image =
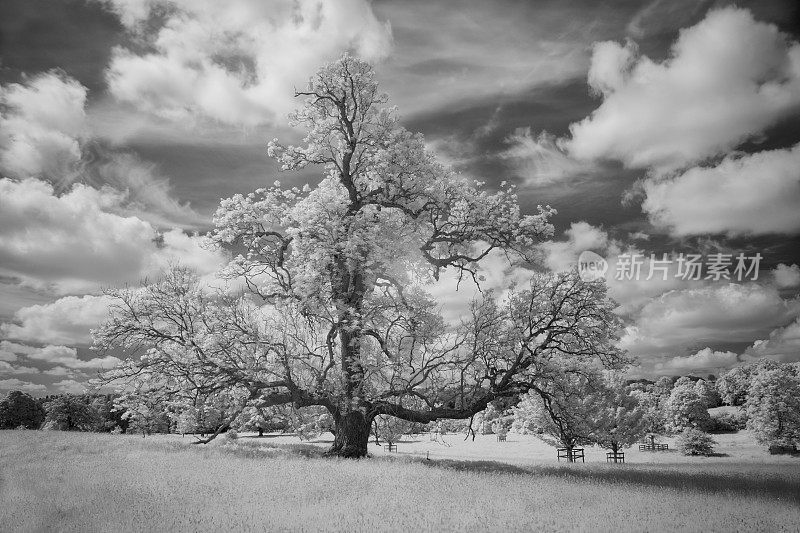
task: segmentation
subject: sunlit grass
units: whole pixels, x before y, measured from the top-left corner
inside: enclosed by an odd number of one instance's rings
[[[7,531],[57,530],[66,531],[276,530],[281,531],[487,530],[548,531],[690,530],[695,531],[796,531],[800,522],[800,466],[792,464],[762,465],[735,464],[664,464],[614,465],[598,464],[517,466],[503,463],[403,457],[351,461],[319,458],[319,448],[309,445],[275,446],[258,439],[243,439],[234,445],[188,446],[189,438],[120,436],[50,432],[0,431],[0,530]]]

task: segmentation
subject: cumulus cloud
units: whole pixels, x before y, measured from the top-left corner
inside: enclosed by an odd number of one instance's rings
[[[738,357],[736,353],[729,351],[715,351],[707,347],[693,354],[686,356],[677,356],[670,359],[663,363],[659,363],[655,364],[655,370],[663,372],[667,371],[682,374],[701,371],[716,371],[720,369],[727,369],[735,366],[738,361]]]
[[[16,378],[12,378],[10,379],[0,379],[0,391],[5,391],[18,390],[26,392],[47,392],[47,386],[40,384],[36,384]]]
[[[74,369],[70,369],[63,366],[56,366],[42,372],[44,374],[49,376],[60,377],[68,377],[72,378],[77,377],[85,378],[86,377],[84,373],[80,371]]]
[[[0,87],[0,169],[10,176],[20,178],[43,175],[54,179],[73,178],[77,174],[81,155],[80,141],[86,134],[84,106],[86,102],[87,90],[79,83],[60,72],[52,71],[26,79],[22,82]]]
[[[667,264],[663,263],[663,254],[658,254],[654,257],[635,247],[609,237],[606,231],[586,222],[572,223],[564,233],[566,240],[544,242],[538,246],[544,257],[544,264],[550,270],[556,272],[574,268],[581,253],[588,250],[599,254],[608,262],[608,268],[605,276],[609,294],[619,305],[617,312],[622,315],[630,315],[653,298],[671,290],[696,286],[701,286],[706,282],[684,279],[679,275],[677,258],[673,254],[667,255]],[[638,275],[633,275],[631,280],[621,274],[630,266],[625,260],[626,255],[630,257],[636,256],[639,264]],[[661,271],[665,267],[666,273]]]
[[[796,264],[792,264],[791,266],[784,264],[779,264],[772,273],[774,281],[779,288],[792,288],[800,286],[800,267]]]
[[[28,78],[17,84],[0,85],[0,176],[21,179],[32,177],[44,179],[62,189],[76,182],[86,183],[98,187],[109,185],[125,193],[127,209],[143,218],[164,225],[193,226],[205,221],[187,204],[182,204],[172,198],[168,180],[160,175],[156,167],[131,153],[109,149],[94,140],[85,110],[88,90],[78,82],[59,71],[52,71]]]
[[[64,346],[48,345],[37,349],[25,355],[27,359],[56,365],[60,365],[72,369],[87,369],[91,370],[108,369],[117,365],[121,362],[118,358],[111,356],[98,357],[87,360],[80,359],[75,348]]]
[[[635,316],[633,324],[627,327],[619,345],[645,360],[653,361],[682,354],[698,345],[711,345],[715,343],[750,342],[764,336],[778,325],[785,324],[800,315],[800,300],[785,300],[781,298],[776,288],[758,283],[737,284],[729,283],[704,286],[670,291],[647,302]]]
[[[41,373],[39,369],[33,367],[17,366],[4,361],[0,361],[0,375],[30,374],[36,374]]]
[[[646,181],[643,186],[646,196],[642,206],[654,225],[668,228],[673,235],[681,236],[714,233],[733,235],[749,235],[774,233],[795,234],[800,230],[800,143],[789,149],[766,151],[739,157],[727,157],[716,166],[693,168],[673,178]]]
[[[51,303],[28,306],[16,311],[13,323],[0,324],[0,334],[8,338],[29,342],[53,344],[87,344],[91,342],[89,333],[90,329],[98,327],[108,314],[111,298],[106,296],[83,295],[63,297]]]
[[[619,160],[629,167],[653,169],[660,172],[675,170],[728,151],[800,109],[800,44],[792,42],[773,25],[756,21],[749,11],[735,8],[711,10],[699,24],[681,31],[666,61],[656,62],[639,53],[634,43],[601,42],[595,45],[588,79],[592,89],[602,95],[603,102],[590,116],[570,127],[571,137],[564,144],[571,155],[585,159],[607,158]]]
[[[18,182],[2,178],[0,185],[0,274],[16,277],[34,286],[49,285],[61,293],[93,290],[105,285],[137,281],[147,275],[154,275],[171,264],[178,263],[193,267],[203,274],[215,271],[225,260],[220,253],[202,248],[202,238],[174,230],[161,234],[149,223],[137,217],[114,214],[120,208],[123,197],[118,192],[108,189],[99,190],[79,184],[61,196],[55,195],[52,186],[39,180],[29,179]]]
[[[86,392],[87,388],[86,384],[76,381],[72,379],[65,379],[56,382],[52,385],[56,390],[62,393],[71,394],[82,394]]]
[[[797,320],[787,326],[773,330],[766,339],[761,339],[754,342],[745,352],[745,356],[752,358],[768,357],[775,360],[786,362],[800,362],[800,320]]]
[[[29,353],[35,350],[35,348],[26,345],[10,342],[6,340],[2,340],[0,343],[0,361],[13,362],[18,359],[18,354],[22,354]]]
[[[571,223],[569,228],[564,231],[567,241],[548,241],[537,246],[544,254],[545,266],[553,272],[558,272],[575,268],[579,254],[588,250],[602,253],[607,250],[610,242],[607,234],[602,228],[596,227],[584,221]]]
[[[290,110],[294,104],[291,99],[293,86],[300,87],[321,63],[333,59],[347,49],[370,60],[384,58],[391,46],[391,27],[376,17],[369,2],[365,0],[348,0],[334,3],[315,0],[238,0],[222,3],[211,0],[109,0],[108,4],[129,31],[147,45],[144,53],[121,47],[114,48],[107,74],[109,89],[116,98],[158,115],[172,119],[184,119],[200,115],[230,124],[255,125],[268,122]]]

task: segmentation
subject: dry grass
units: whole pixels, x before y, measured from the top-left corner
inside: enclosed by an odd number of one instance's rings
[[[0,529],[10,531],[186,531],[209,530],[332,531],[461,531],[465,530],[560,531],[797,531],[800,523],[800,462],[754,465],[729,462],[701,464],[561,464],[515,465],[506,463],[436,459],[432,461],[402,455],[359,461],[321,459],[318,447],[266,444],[270,439],[242,439],[235,445],[188,446],[188,440],[169,436],[145,439],[138,437],[48,432],[0,431]]]

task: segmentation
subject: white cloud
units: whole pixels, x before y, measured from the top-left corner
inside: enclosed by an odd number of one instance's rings
[[[40,370],[34,367],[16,366],[4,361],[0,361],[0,375],[32,374],[36,374],[40,373]]]
[[[800,362],[800,320],[797,320],[785,327],[777,328],[770,333],[768,338],[755,341],[752,346],[745,351],[745,356],[753,358],[768,357],[775,360],[786,362]]]
[[[27,381],[23,381],[17,378],[13,378],[9,379],[0,379],[0,391],[5,390],[5,391],[18,390],[26,392],[47,392],[47,386],[40,384],[35,384]]]
[[[174,230],[161,234],[149,223],[137,217],[114,214],[121,207],[122,195],[109,189],[99,190],[77,184],[63,196],[55,196],[52,186],[44,182],[31,179],[18,182],[0,178],[0,274],[17,277],[34,286],[51,284],[60,293],[94,290],[100,287],[125,282],[135,282],[147,275],[153,276],[172,263],[180,263],[196,268],[200,274],[213,273],[225,260],[221,253],[201,248],[203,239]]]
[[[729,351],[715,351],[707,347],[693,354],[686,356],[677,356],[670,359],[663,363],[657,363],[655,366],[656,371],[669,371],[682,374],[697,372],[702,370],[709,371],[715,371],[721,369],[727,369],[735,366],[738,362],[738,357],[736,353]]]
[[[685,280],[677,276],[677,263],[674,256],[670,256],[666,278],[658,268],[658,264],[652,263],[650,255],[633,246],[624,247],[623,243],[610,237],[603,229],[582,221],[573,224],[564,232],[567,237],[567,241],[548,241],[537,246],[544,253],[544,265],[552,271],[556,272],[574,268],[581,252],[589,250],[597,253],[605,258],[608,264],[608,269],[605,275],[609,295],[620,305],[618,312],[623,315],[632,313],[655,297],[671,290],[703,285],[703,281]],[[639,275],[630,280],[617,274],[624,265],[619,261],[622,254],[638,255],[640,263]],[[652,277],[650,271],[651,263],[654,267]],[[657,255],[656,260],[663,259],[661,255]]]
[[[692,27],[682,30],[667,59],[659,63],[639,54],[635,45],[604,42],[595,45],[589,76],[590,86],[603,96],[603,102],[590,116],[570,127],[572,138],[564,143],[571,155],[584,159],[607,158],[620,160],[628,167],[653,169],[661,172],[675,170],[727,151],[755,136],[800,108],[800,44],[792,42],[773,25],[755,21],[750,11],[734,8],[711,10],[703,21]]]
[[[56,377],[71,377],[69,378],[78,377],[86,377],[84,373],[76,370],[67,368],[63,366],[56,366],[42,372],[43,374]]]
[[[785,300],[781,298],[776,288],[756,283],[738,284],[708,284],[702,287],[673,290],[653,299],[644,305],[634,317],[634,323],[627,327],[619,346],[649,362],[679,355],[698,345],[711,345],[715,343],[750,342],[765,335],[777,326],[784,324],[800,315],[800,300]]]
[[[545,266],[554,272],[558,272],[574,268],[580,253],[587,250],[602,253],[606,251],[610,242],[607,234],[602,228],[596,227],[584,221],[572,222],[568,229],[563,232],[567,237],[567,241],[547,241],[537,246],[544,254]]]
[[[35,348],[25,345],[10,342],[6,340],[2,340],[0,343],[0,361],[13,362],[17,360],[19,355],[29,353],[35,350]]]
[[[77,181],[101,186],[108,185],[125,192],[126,208],[146,219],[167,225],[193,226],[205,221],[188,205],[181,204],[171,197],[168,180],[158,175],[156,167],[130,153],[107,149],[95,141],[85,113],[87,89],[75,80],[57,70],[24,79],[20,84],[0,85],[0,176],[21,179],[32,177],[43,178],[63,189]]]
[[[778,288],[791,288],[800,286],[800,267],[796,264],[792,264],[791,266],[784,264],[779,264],[772,272],[773,277]]]
[[[63,297],[51,303],[28,306],[18,310],[14,316],[15,323],[0,324],[0,333],[7,338],[36,343],[59,344],[87,344],[91,342],[90,329],[98,327],[108,314],[112,298],[105,296],[84,295]]]
[[[0,170],[13,177],[23,178],[42,175],[59,180],[76,175],[81,157],[80,139],[86,135],[84,106],[87,92],[85,87],[62,73],[54,71],[26,79],[20,84],[0,85],[0,166]]]
[[[374,60],[384,57],[391,47],[391,27],[377,19],[367,0],[346,0],[334,3],[314,0],[237,0],[221,3],[214,0],[110,0],[109,4],[129,31],[148,44],[152,51],[140,54],[122,47],[114,48],[107,75],[110,92],[120,100],[133,103],[141,109],[172,119],[185,119],[200,115],[230,124],[255,125],[269,122],[293,108],[292,86],[302,87],[309,76],[324,62],[335,58],[345,50],[351,50],[363,57]],[[153,29],[153,13],[163,18],[158,28]]]
[[[662,180],[650,180],[644,183],[646,198],[642,205],[654,225],[668,228],[672,234],[678,236],[721,233],[737,235],[779,233],[795,234],[800,231],[800,143],[789,149],[765,151],[736,158],[728,157],[714,167],[695,167],[676,177]]]
[[[93,358],[89,360],[83,360],[77,357],[77,349],[65,346],[47,345],[32,352],[25,355],[28,359],[66,367],[72,369],[87,369],[91,370],[108,369],[118,365],[121,361],[117,358],[112,356],[108,356]]]
[[[87,385],[83,383],[70,379],[66,379],[55,382],[52,386],[58,391],[62,393],[73,394],[81,394],[85,393],[87,389]]]

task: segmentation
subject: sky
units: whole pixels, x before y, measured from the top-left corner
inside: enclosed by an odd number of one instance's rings
[[[319,66],[348,52],[375,63],[378,79],[410,130],[421,132],[438,158],[493,190],[503,181],[515,184],[525,213],[547,203],[556,208],[554,240],[539,245],[543,266],[554,271],[574,267],[582,251],[593,251],[607,261],[606,279],[625,326],[618,343],[639,359],[632,376],[715,374],[762,357],[800,362],[800,4],[791,0],[535,1],[231,0],[4,0],[0,6],[0,392],[19,388],[37,395],[81,391],[97,371],[117,363],[115,356],[92,351],[90,331],[107,316],[109,301],[102,289],[138,283],[179,262],[209,277],[226,262],[225,253],[202,245],[219,200],[279,180],[288,186],[316,183],[320,169],[283,174],[265,152],[268,140],[298,141],[303,135],[286,124],[294,93]],[[454,294],[448,280],[431,289],[454,317],[469,294]],[[521,274],[491,262],[486,284],[500,287]],[[686,269],[691,257],[701,273]]]

